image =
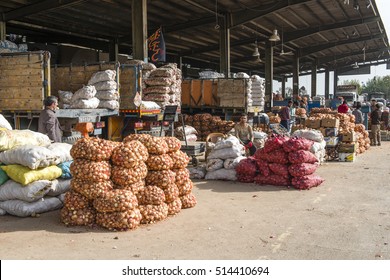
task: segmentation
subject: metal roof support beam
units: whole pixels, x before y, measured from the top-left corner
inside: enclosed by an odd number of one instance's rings
[[[293,60],[293,99],[296,100],[299,94],[299,56],[296,52],[294,59]]]
[[[325,99],[329,99],[329,92],[330,74],[329,68],[326,68],[325,71]]]
[[[267,42],[266,44],[265,53],[265,112],[269,112],[273,106],[273,47],[271,42]]]
[[[2,21],[0,21],[0,39],[1,41],[6,40],[6,22]]]
[[[147,62],[148,58],[147,43],[147,0],[132,0],[132,31],[133,53],[133,59],[138,59]]]
[[[312,65],[311,84],[311,97],[313,97],[317,95],[317,61],[313,61]]]
[[[221,25],[220,32],[220,72],[225,74],[225,76],[227,79],[230,75],[230,30],[228,22],[229,18],[227,13],[225,16]]]
[[[344,45],[360,42],[367,41],[365,40],[370,40],[381,39],[385,37],[385,34],[377,34],[379,35],[360,37],[360,38],[344,40],[327,44],[320,45],[313,47],[304,48],[299,51],[301,51],[301,55],[302,57],[311,55],[312,54],[334,47]]]
[[[282,76],[282,97],[285,98],[286,98],[286,82],[287,78],[284,76]]]
[[[44,0],[33,4],[16,9],[10,11],[3,14],[3,19],[6,21],[23,18],[23,17],[31,15],[49,10],[77,3],[87,1],[85,0]]]
[[[338,70],[336,69],[334,69],[334,75],[333,90],[333,97],[334,97],[337,90],[338,78]]]
[[[370,18],[354,20],[344,22],[340,23],[327,25],[311,28],[306,29],[293,32],[285,33],[283,34],[284,44],[288,43],[288,42],[300,39],[307,36],[313,35],[313,33],[319,33],[323,31],[327,31],[332,30],[364,24],[380,20],[380,17],[370,17]],[[182,52],[181,55],[184,56],[212,51],[216,51],[219,50],[219,45],[215,44],[210,46],[195,49],[189,50],[191,51]],[[231,46],[238,46],[250,43],[256,40],[256,38],[258,42],[268,41],[268,38],[259,39],[258,37],[246,38],[248,39],[238,40],[231,43]]]
[[[116,39],[114,39],[110,41],[109,48],[109,60],[112,61],[118,61],[119,49],[118,44],[118,40]]]

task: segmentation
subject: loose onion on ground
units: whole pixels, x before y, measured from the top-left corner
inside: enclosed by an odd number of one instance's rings
[[[132,192],[128,190],[114,189],[103,194],[94,200],[93,205],[95,209],[99,212],[120,212],[125,211],[136,208],[138,205],[138,201],[136,196]]]
[[[75,210],[71,210],[64,206],[61,210],[60,217],[61,215],[61,220],[65,225],[78,226],[88,225],[89,226],[94,224],[95,222],[96,215],[96,211],[91,207]]]
[[[168,205],[165,203],[163,203],[159,205],[140,205],[139,208],[140,211],[142,216],[141,224],[145,224],[152,223],[159,221],[160,221],[166,218],[168,214]]]
[[[91,200],[93,200],[104,193],[113,189],[113,185],[112,181],[108,180],[108,181],[95,182],[91,181],[86,181],[79,179],[72,179],[71,182],[71,188]]]
[[[96,220],[97,224],[110,230],[117,230],[119,231],[131,229],[135,229],[139,225],[142,218],[141,212],[137,208],[135,209],[129,210],[121,212],[101,213],[97,213]]]
[[[111,166],[109,162],[105,161],[94,161],[82,159],[77,159],[73,161],[70,167],[71,175],[72,173],[73,178],[98,182],[102,181],[106,181],[110,179],[111,173]]]

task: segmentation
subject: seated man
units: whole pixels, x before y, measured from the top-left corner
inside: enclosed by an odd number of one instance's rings
[[[249,150],[249,154],[252,156],[256,151],[256,148],[253,143],[254,138],[253,131],[252,127],[247,123],[247,116],[246,114],[242,114],[240,118],[240,122],[236,124],[234,128],[235,132],[235,136],[239,139],[241,144],[245,146],[245,148]]]

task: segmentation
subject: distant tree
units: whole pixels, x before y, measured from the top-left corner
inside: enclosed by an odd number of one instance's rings
[[[347,80],[343,82],[343,85],[356,85],[358,88],[358,95],[360,95],[361,94],[363,89],[361,84],[359,80]]]
[[[386,98],[390,98],[390,76],[388,75],[383,77],[376,76],[372,79],[368,80],[366,84],[363,89],[365,93],[366,92],[368,93],[377,92],[382,92],[386,94]]]

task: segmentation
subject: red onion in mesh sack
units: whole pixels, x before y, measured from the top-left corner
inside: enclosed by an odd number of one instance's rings
[[[286,164],[272,163],[269,164],[269,169],[274,173],[278,175],[280,175],[284,177],[285,178],[289,178],[289,174],[288,167]]]
[[[288,158],[291,164],[292,163],[315,163],[319,160],[315,157],[314,153],[313,155],[310,151],[301,150],[297,150],[299,151],[296,151],[289,153]]]
[[[289,152],[301,150],[310,150],[311,146],[313,145],[313,141],[309,140],[305,138],[297,137],[293,137],[295,138],[291,138],[283,144],[283,148],[285,152]]]
[[[319,186],[323,181],[324,183],[324,179],[317,175],[311,174],[313,175],[309,175],[301,177],[294,177],[292,180],[292,184],[294,188],[299,189],[309,189],[313,187]]]
[[[268,153],[282,148],[285,142],[289,140],[289,138],[285,136],[277,135],[274,134],[270,137],[269,137],[265,143],[264,148],[263,148],[265,153]]]
[[[289,179],[279,175],[274,174],[270,174],[272,175],[266,176],[259,175],[255,177],[255,181],[253,181],[257,184],[264,185],[286,186],[289,186],[291,183]]]
[[[275,163],[286,164],[289,162],[288,159],[288,154],[284,152],[283,148],[278,150],[275,150],[265,155],[264,160],[268,161],[270,164],[270,162]]]
[[[272,173],[271,172],[269,168],[269,165],[267,161],[260,159],[256,161],[260,174],[264,176],[268,176]]]
[[[318,166],[317,164],[305,163],[299,163],[295,164],[291,164],[288,168],[289,174],[295,177],[300,177],[313,174],[316,170]]]
[[[242,176],[242,177],[247,176],[245,177],[250,177],[254,178],[257,172],[256,161],[253,157],[249,157],[249,158],[241,160],[235,169],[237,173],[237,177]]]

